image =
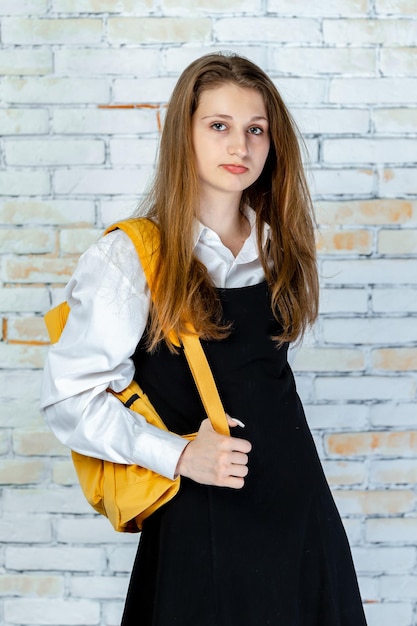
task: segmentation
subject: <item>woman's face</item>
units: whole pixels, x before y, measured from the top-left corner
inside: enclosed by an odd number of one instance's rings
[[[267,158],[270,146],[269,127],[266,109],[263,97],[257,90],[240,87],[233,83],[225,83],[220,86],[203,91],[192,119],[192,138],[197,170],[203,195],[234,194],[240,197],[243,191],[255,182],[261,174]]]

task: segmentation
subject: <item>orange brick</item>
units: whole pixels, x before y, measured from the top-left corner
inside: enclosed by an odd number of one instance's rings
[[[340,252],[344,253],[349,252],[363,254],[369,254],[372,250],[372,234],[369,230],[327,230],[319,232],[317,239],[317,251],[324,253],[335,253]]]
[[[360,514],[374,515],[375,514],[390,515],[407,512],[413,510],[415,501],[415,496],[413,490],[382,490],[378,491],[374,490],[351,490],[347,491],[339,490],[334,490],[333,493],[341,515]]]
[[[17,343],[40,344],[49,343],[49,340],[44,321],[42,317],[29,316],[31,317],[9,318],[8,320],[6,337],[9,343]]]
[[[376,431],[374,432],[350,433],[340,433],[328,435],[326,439],[327,448],[329,453],[342,456],[361,455],[372,455],[376,454],[389,456],[394,455],[407,455],[415,454],[417,449],[417,431],[391,432],[384,432]]]
[[[334,224],[338,225],[347,224],[367,224],[371,225],[386,224],[404,224],[417,221],[417,202],[413,201],[392,199],[382,199],[378,200],[367,200],[336,202],[321,202],[317,204],[316,211],[319,224]]]
[[[380,349],[372,351],[372,357],[373,367],[377,369],[395,371],[412,371],[417,370],[417,348],[388,348],[384,349]]]

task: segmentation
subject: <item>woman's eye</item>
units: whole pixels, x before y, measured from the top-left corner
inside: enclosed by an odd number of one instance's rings
[[[222,131],[226,129],[226,125],[222,123],[215,123],[211,125],[213,129],[218,131]]]
[[[249,133],[256,135],[259,135],[263,133],[263,129],[259,127],[250,127],[249,129]]]

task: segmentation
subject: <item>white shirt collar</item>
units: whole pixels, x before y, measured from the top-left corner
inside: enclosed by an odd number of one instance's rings
[[[256,213],[250,206],[244,206],[244,214],[250,224],[251,232],[238,256],[239,257],[242,252],[245,258],[243,262],[250,260],[245,252],[249,253],[250,251],[256,250],[256,258],[258,254],[256,239]],[[216,232],[205,225],[196,218],[194,225],[194,249],[198,243],[208,235],[210,239],[214,239],[220,242],[220,239]],[[270,226],[264,222],[263,229],[263,238],[262,242],[264,246],[270,235]]]

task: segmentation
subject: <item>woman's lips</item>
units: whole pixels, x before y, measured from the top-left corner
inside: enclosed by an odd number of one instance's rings
[[[222,167],[232,174],[243,174],[247,172],[248,168],[244,166],[240,165],[228,164],[223,164]]]

